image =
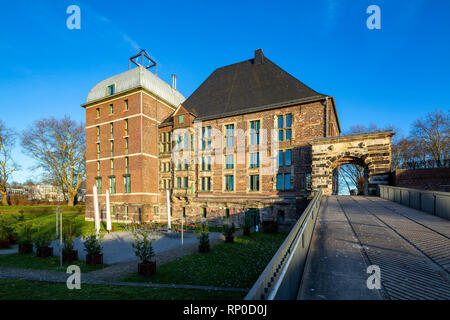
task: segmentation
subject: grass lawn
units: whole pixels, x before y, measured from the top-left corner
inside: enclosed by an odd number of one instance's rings
[[[61,271],[65,272],[69,265],[78,265],[82,273],[100,269],[108,265],[100,265],[92,266],[86,265],[84,261],[74,261],[70,263],[63,264],[60,268],[60,263],[59,256],[50,257],[46,258],[37,258],[35,254],[36,253],[24,254],[12,253],[14,254],[0,254],[0,266],[3,267],[22,268],[29,269],[52,270]]]
[[[212,247],[210,252],[206,254],[194,253],[167,263],[157,266],[157,272],[154,276],[147,278],[135,274],[127,276],[123,281],[136,282],[143,282],[185,284],[225,287],[248,288],[252,286],[273,256],[286,237],[287,233],[269,234],[260,233],[252,233],[250,237],[241,236],[235,239],[235,243],[221,243]]]
[[[96,285],[81,284],[81,290],[69,290],[65,284],[7,279],[9,280],[0,280],[0,300],[14,300],[18,299],[35,300],[42,300],[46,299],[53,300],[103,300],[107,299],[120,300],[221,300],[239,300],[244,298],[245,293],[226,292],[222,292],[199,290],[159,288],[149,288],[118,286]]]
[[[55,225],[56,221],[55,212],[56,206],[0,206],[0,215],[9,219],[15,227],[16,231],[22,223],[31,221],[36,225],[41,223],[43,231],[55,232]],[[85,206],[76,206],[72,207],[66,206],[59,206],[63,213],[63,221],[68,218],[74,218],[76,223],[79,227],[82,235],[88,235],[94,233],[94,222],[84,220]],[[114,231],[119,231],[124,229],[124,224],[118,223],[111,223],[114,227]],[[104,231],[106,227],[106,222],[101,222],[101,229]]]

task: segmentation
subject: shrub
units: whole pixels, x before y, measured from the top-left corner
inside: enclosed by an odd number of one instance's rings
[[[223,226],[223,230],[222,232],[224,236],[228,238],[233,236],[235,232],[235,225],[233,222],[232,224],[228,223],[224,223]]]
[[[63,226],[63,232],[62,236],[63,240],[63,254],[67,254],[73,251],[74,247],[74,239],[79,236],[81,235],[80,227],[79,226],[76,222],[74,218],[68,218]]]
[[[102,253],[101,238],[103,237],[100,237],[97,239],[96,235],[91,235],[83,239],[84,241],[84,246],[87,253],[87,255],[98,255]]]
[[[9,219],[5,217],[0,217],[0,240],[5,240],[10,238],[14,236],[14,229],[13,222]]]
[[[24,223],[19,229],[19,238],[18,240],[19,244],[24,245],[31,245],[33,242],[32,223]]]
[[[272,221],[268,220],[262,222],[262,232],[265,233],[277,233],[278,231],[278,224],[276,221]]]
[[[38,249],[44,249],[49,247],[53,239],[53,233],[51,233],[42,229],[42,225],[41,223],[38,227],[37,231],[33,238],[33,242],[37,250]]]
[[[137,257],[141,260],[142,263],[147,263],[151,261],[151,260],[155,255],[155,253],[152,246],[152,240],[148,238],[150,237],[150,233],[145,231],[146,230],[135,230],[134,233],[135,242],[131,244],[134,249],[135,249],[135,253]],[[142,240],[139,238],[142,237]]]
[[[199,240],[199,245],[202,246],[209,246],[209,232],[208,227],[206,223],[202,223],[204,224],[200,224],[197,228],[194,233],[195,235]]]

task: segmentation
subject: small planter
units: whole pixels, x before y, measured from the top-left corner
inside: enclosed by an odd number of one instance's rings
[[[86,264],[88,265],[92,265],[103,264],[103,254],[96,254],[94,255],[86,255]]]
[[[40,258],[45,258],[53,256],[53,248],[51,247],[47,247],[45,248],[38,248],[36,252],[36,256]]]
[[[156,272],[156,262],[148,262],[144,263],[139,263],[138,266],[138,274],[143,276],[145,277],[149,277],[155,274]]]
[[[226,236],[225,238],[225,242],[228,243],[233,243],[234,241],[234,236],[230,235],[232,236]]]
[[[10,248],[10,240],[8,239],[4,239],[6,240],[0,240],[0,249],[3,249]]]
[[[78,260],[78,251],[76,250],[71,250],[68,252],[63,253],[63,262],[67,262],[70,263],[70,262]]]
[[[250,236],[250,232],[251,234],[250,229],[243,229],[243,235],[246,236]]]
[[[208,253],[210,250],[210,246],[208,245],[199,245],[198,250],[199,248],[199,253]]]
[[[33,244],[19,244],[19,246],[18,250],[19,254],[28,254],[33,252]]]

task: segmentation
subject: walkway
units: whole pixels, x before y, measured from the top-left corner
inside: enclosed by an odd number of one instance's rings
[[[450,299],[450,221],[445,220],[383,199],[372,197],[330,196],[324,199],[314,234],[300,292],[298,299]],[[379,265],[381,272],[382,289],[368,289],[366,283],[368,276],[365,269],[370,265]]]

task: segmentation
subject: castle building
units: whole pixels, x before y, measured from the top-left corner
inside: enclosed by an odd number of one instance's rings
[[[310,140],[340,135],[340,126],[333,97],[316,92],[283,70],[265,56],[260,48],[251,59],[216,69],[186,100],[176,89],[175,82],[170,86],[142,65],[100,82],[89,93],[86,104],[81,105],[86,109],[86,144],[87,174],[86,219],[93,219],[93,201],[92,187],[96,185],[103,216],[105,211],[105,192],[109,190],[113,221],[166,222],[169,202],[172,220],[184,219],[194,222],[206,219],[211,223],[220,224],[226,217],[239,224],[245,215],[250,216],[253,226],[264,220],[276,220],[281,223],[294,222],[305,207],[306,199],[311,191],[311,170],[312,161]]]

